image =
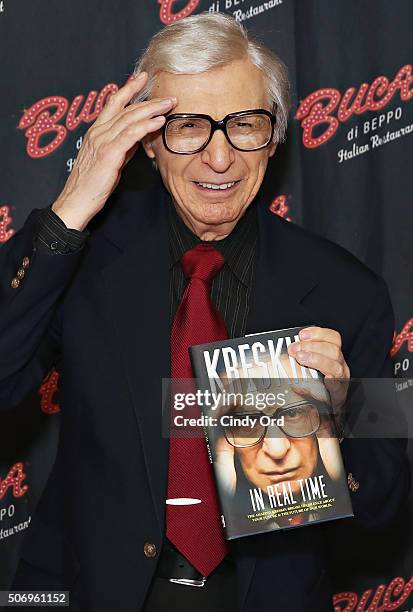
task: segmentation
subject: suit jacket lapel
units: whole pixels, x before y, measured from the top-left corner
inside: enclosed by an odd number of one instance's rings
[[[294,231],[301,232],[299,228],[288,227],[288,222],[271,212],[261,196],[258,196],[257,210],[258,220],[258,243],[254,285],[251,300],[251,306],[247,324],[247,333],[262,332],[304,325],[317,324],[312,313],[305,305],[305,299],[316,286],[318,282],[314,271],[305,267],[305,254],[297,251],[297,241],[292,240]]]
[[[125,375],[140,437],[149,481],[160,529],[163,527],[166,486],[168,439],[161,436],[162,418],[160,408],[162,400],[162,378],[168,378],[170,369],[169,290],[169,259],[166,206],[167,202],[166,192],[162,184],[141,194],[130,192],[121,193],[120,202],[113,202],[113,214],[101,229],[105,238],[106,251],[104,264],[100,271],[103,281],[103,291],[104,307],[108,313],[109,331],[113,336]]]

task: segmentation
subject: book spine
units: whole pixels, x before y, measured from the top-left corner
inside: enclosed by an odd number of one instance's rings
[[[190,347],[189,352],[192,368],[197,384],[197,388],[204,390],[209,389],[210,386],[208,377],[204,376],[205,370],[203,360],[202,350],[195,347]],[[206,444],[209,460],[215,473],[213,454],[207,428],[203,427]],[[229,535],[225,516],[222,505],[222,498],[218,487],[217,485],[218,498],[220,503],[221,515],[221,523],[227,540]]]

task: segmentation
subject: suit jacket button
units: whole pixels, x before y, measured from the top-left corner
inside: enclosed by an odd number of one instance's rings
[[[20,267],[17,272],[17,276],[20,280],[21,279],[24,277],[25,271],[23,267]]]
[[[56,242],[52,242],[50,245],[50,249],[55,250],[58,248],[58,243]]]
[[[157,552],[155,544],[147,542],[144,545],[144,553],[146,557],[151,558],[155,557],[157,553]]]
[[[30,261],[29,257],[25,256],[22,261],[22,266],[24,269],[28,267],[30,262]]]
[[[358,491],[360,484],[354,477],[352,473],[350,472],[347,477],[348,486],[350,490],[350,491],[354,493]]]
[[[16,277],[14,277],[11,282],[11,287],[13,288],[17,288],[19,286],[20,282],[20,280]]]

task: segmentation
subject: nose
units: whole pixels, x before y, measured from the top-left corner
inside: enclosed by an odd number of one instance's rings
[[[284,458],[288,451],[291,447],[291,441],[278,427],[274,426],[275,427],[268,427],[267,433],[264,439],[262,447],[265,453],[269,455],[272,459],[276,460],[280,460]]]
[[[223,131],[221,130],[216,130],[207,146],[201,153],[201,160],[209,165],[217,172],[225,172],[235,160],[235,152],[233,148],[227,140]]]

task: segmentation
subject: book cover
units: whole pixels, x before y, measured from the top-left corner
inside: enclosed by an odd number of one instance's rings
[[[198,390],[204,394],[201,406],[210,460],[213,465],[221,509],[225,536],[228,540],[245,536],[353,516],[353,512],[335,424],[323,375],[316,370],[299,365],[287,352],[288,345],[298,339],[300,327],[261,333],[190,347],[190,355]]]

